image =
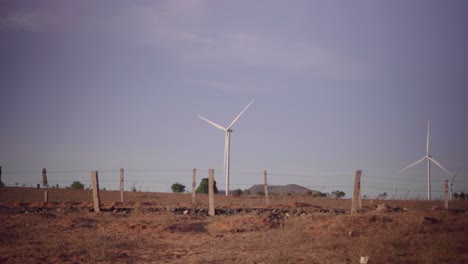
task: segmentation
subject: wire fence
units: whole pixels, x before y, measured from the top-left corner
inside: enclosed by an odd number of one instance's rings
[[[193,169],[180,168],[178,169],[124,169],[125,179],[125,191],[156,192],[172,192],[171,185],[179,182],[187,187],[187,191],[191,191]],[[361,181],[362,194],[369,199],[384,194],[393,199],[412,199],[425,197],[427,190],[427,178],[401,178],[370,175],[364,172]],[[354,187],[354,173],[286,173],[273,171],[268,173],[269,186],[278,185],[295,184],[324,193],[330,193],[335,190],[341,190],[350,196]],[[46,170],[48,187],[59,188],[69,188],[73,181],[82,182],[87,190],[91,187],[90,170]],[[32,187],[43,186],[43,170],[3,170],[1,179],[5,186],[16,187]],[[254,172],[250,171],[230,171],[230,190],[240,189],[244,190],[256,185],[263,185],[263,171]],[[104,169],[98,170],[101,189],[114,190],[120,190],[120,170]],[[442,199],[445,192],[444,185],[446,181],[435,178],[431,180],[433,197],[437,199]],[[467,183],[460,180],[451,186],[453,192],[468,191]],[[215,172],[218,189],[223,190],[225,185],[224,171]],[[208,174],[208,169],[197,169],[197,187],[202,178],[206,178]]]

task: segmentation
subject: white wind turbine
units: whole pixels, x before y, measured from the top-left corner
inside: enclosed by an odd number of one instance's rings
[[[252,100],[240,113],[230,124],[227,128],[224,127],[199,115],[196,116],[217,128],[221,130],[225,131],[225,141],[224,160],[224,169],[226,181],[226,196],[230,195],[229,194],[229,188],[230,160],[230,134],[233,130],[231,128],[240,117],[255,100]]]
[[[431,200],[431,191],[430,170],[430,165],[431,161],[444,171],[451,176],[454,176],[438,162],[433,158],[429,155],[429,138],[430,120],[428,120],[427,134],[426,151],[426,155],[422,158],[411,164],[399,171],[399,173],[400,173],[406,170],[411,167],[416,165],[424,161],[425,160],[427,160],[427,188],[428,188],[427,192],[427,196],[428,200]]]

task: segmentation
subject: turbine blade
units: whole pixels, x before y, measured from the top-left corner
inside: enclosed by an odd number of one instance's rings
[[[430,160],[434,163],[440,168],[445,171],[448,175],[453,176],[453,174],[451,173],[441,165],[441,164],[431,157],[429,157],[429,161]]]
[[[430,120],[428,120],[427,132],[427,136],[426,149],[426,155],[429,156],[429,143],[430,127]]]
[[[223,131],[227,130],[227,129],[218,124],[207,119],[201,116],[197,115],[197,117],[209,123],[217,128],[221,130],[225,130]]]
[[[397,173],[401,173],[409,168],[418,164],[425,160],[428,157],[426,156],[422,158],[413,163],[402,169]]]
[[[255,100],[252,100],[244,109],[231,123],[228,127],[227,129],[230,129],[234,124],[240,117],[249,107]]]

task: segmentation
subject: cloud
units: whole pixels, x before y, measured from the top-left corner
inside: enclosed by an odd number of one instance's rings
[[[244,33],[227,33],[214,38],[198,36],[188,39],[172,39],[176,42],[183,41],[187,41],[186,45],[192,48],[181,52],[173,52],[182,60],[190,60],[195,63],[210,64],[217,64],[221,65],[227,62],[242,65],[280,71],[312,72],[325,77],[345,79],[358,79],[367,78],[369,74],[369,69],[364,62],[352,57],[344,55],[316,44],[300,42],[280,36],[273,37],[260,34]],[[194,41],[198,39],[202,39],[205,41]]]
[[[39,2],[33,1],[26,5],[21,3],[21,1],[11,1],[4,5],[2,10],[0,10],[0,30],[10,30],[30,32],[43,32],[60,28],[61,29],[69,30],[69,22],[73,21],[80,22],[78,21],[84,17],[80,17],[83,5],[83,3],[76,1],[67,1],[61,2],[44,0]]]
[[[17,29],[22,30],[28,31],[35,32],[39,31],[42,27],[42,24],[44,24],[44,17],[37,13],[25,13],[23,14],[12,14],[7,17],[5,23],[10,26]]]

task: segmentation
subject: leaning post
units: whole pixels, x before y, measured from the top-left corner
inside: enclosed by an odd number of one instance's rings
[[[91,174],[92,182],[92,186],[93,198],[94,208],[95,212],[100,212],[100,201],[99,190],[98,171],[92,171]]]
[[[351,214],[353,214],[357,213],[360,208],[361,204],[360,185],[360,180],[362,171],[361,170],[357,170],[355,174],[354,193],[353,193],[351,210]]]

